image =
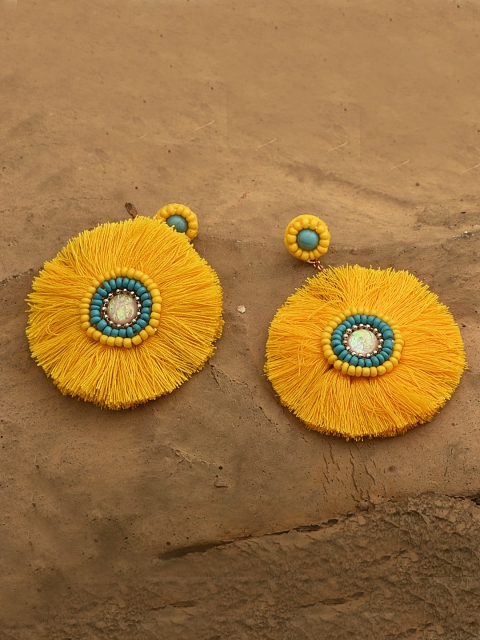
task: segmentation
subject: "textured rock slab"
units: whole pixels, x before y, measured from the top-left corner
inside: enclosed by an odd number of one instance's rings
[[[2,628],[19,640],[63,640],[67,637],[94,640],[156,640],[161,637],[176,640],[219,639],[298,640],[317,638],[332,640],[438,639],[461,640],[478,637],[480,630],[476,606],[480,592],[480,508],[473,501],[430,495],[414,497],[399,503],[387,503],[312,527],[220,545],[205,551],[199,547],[176,551],[183,557],[164,556],[150,561],[132,554],[128,566],[100,564],[87,580],[84,575],[53,574],[47,567],[37,570],[34,585],[40,593],[36,624]],[[57,604],[48,598],[53,592],[60,598]]]

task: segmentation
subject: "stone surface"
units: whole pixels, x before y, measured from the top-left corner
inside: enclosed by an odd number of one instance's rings
[[[33,582],[24,588],[27,598],[38,606],[35,625],[22,620],[18,624],[2,626],[3,637],[19,640],[100,640],[105,637],[111,640],[196,640],[200,639],[269,640],[366,640],[466,640],[479,638],[478,600],[480,589],[480,507],[470,500],[461,500],[439,495],[416,496],[398,503],[368,504],[343,517],[330,519],[316,525],[211,547],[189,546],[149,558],[137,555],[138,543],[125,540],[121,559],[103,554],[95,561],[97,570],[86,578],[84,570],[71,574],[36,565]],[[97,545],[106,545],[100,533]]]
[[[0,272],[3,331],[0,376],[1,638],[119,638],[188,637],[190,608],[172,605],[209,596],[208,587],[188,564],[175,565],[183,581],[169,601],[151,572],[163,566],[165,554],[206,547],[248,536],[280,540],[274,533],[322,523],[372,503],[400,499],[422,491],[465,496],[480,492],[478,263],[480,230],[478,163],[480,86],[475,77],[480,27],[476,3],[410,3],[336,0],[167,2],[107,0],[0,2],[0,158],[1,204]],[[200,232],[194,246],[218,272],[225,292],[225,331],[209,364],[174,393],[131,411],[111,413],[61,395],[30,358],[25,335],[25,300],[35,274],[75,235],[100,223],[129,218],[123,203],[132,201],[140,214],[153,216],[166,203],[182,202],[198,213]],[[432,422],[395,439],[350,442],[310,432],[280,404],[263,374],[266,336],[274,312],[315,270],[290,256],[282,243],[286,223],[302,212],[318,214],[329,226],[332,244],[322,263],[408,269],[430,286],[458,320],[470,365],[452,399]],[[338,638],[342,618],[361,605],[365,629],[386,629],[392,638],[416,637],[401,622],[412,601],[392,596],[392,608],[369,618],[365,600],[350,598],[363,589],[356,577],[350,588],[331,591],[346,604],[306,607],[293,617],[285,601],[272,614],[270,637],[280,637],[287,617],[313,638]],[[476,589],[462,559],[475,559],[474,539],[466,537],[462,558],[451,553],[440,538],[428,572],[403,574],[423,606],[462,612],[458,588]],[[219,625],[236,606],[245,620],[254,620],[273,584],[254,562],[247,582],[233,568],[212,601],[224,612],[218,622],[204,599],[196,621],[204,639],[223,637]],[[455,613],[427,629],[411,623],[415,633],[464,640],[478,632]],[[358,538],[346,575],[368,575],[376,566],[364,563],[361,548],[369,548],[375,529]],[[286,568],[301,590],[304,558],[295,553]],[[247,547],[234,545],[217,550],[236,567]],[[408,535],[408,526],[397,519],[387,536],[392,544]],[[263,637],[231,622],[232,638]],[[306,582],[302,603],[318,602]],[[387,570],[394,583],[402,557]],[[333,558],[342,558],[343,548],[327,547]],[[448,528],[451,545],[462,535]],[[198,594],[187,593],[198,578]],[[425,522],[422,510],[411,518]]]

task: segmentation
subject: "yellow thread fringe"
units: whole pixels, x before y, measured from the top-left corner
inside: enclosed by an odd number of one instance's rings
[[[459,329],[449,311],[427,287],[407,271],[365,269],[357,265],[330,269],[312,278],[279,309],[271,324],[267,343],[265,372],[282,402],[311,429],[324,433],[356,439],[377,436],[395,436],[418,424],[428,422],[450,398],[458,385],[463,372],[467,368],[463,344]],[[319,337],[329,321],[350,306],[374,309],[399,326],[404,342],[401,361],[393,370],[380,377],[370,378],[345,376],[330,366],[323,355]]]
[[[104,224],[75,238],[51,261],[46,263],[33,284],[33,292],[29,295],[30,313],[27,330],[32,356],[53,380],[63,394],[77,396],[100,406],[115,409],[133,407],[173,390],[204,366],[214,351],[213,342],[222,334],[222,290],[216,273],[197,253],[183,233],[178,233],[163,222],[139,216],[130,221]],[[156,335],[132,349],[117,349],[102,345],[87,336],[79,320],[79,303],[91,281],[119,265],[125,265],[147,273],[158,285],[162,298],[160,323]]]

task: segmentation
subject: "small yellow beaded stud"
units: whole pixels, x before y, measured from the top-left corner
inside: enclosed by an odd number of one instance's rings
[[[287,227],[284,237],[285,246],[292,255],[303,261],[316,262],[328,251],[330,240],[330,234],[327,226],[319,217],[309,214],[303,214],[293,219]]]
[[[357,265],[325,268],[319,260],[329,249],[330,234],[325,222],[312,214],[302,214],[291,220],[285,232],[284,241],[289,253],[304,262],[312,263],[319,271],[278,310],[270,326],[266,350],[265,372],[283,403],[310,428],[325,434],[341,435],[346,438],[385,437],[403,433],[415,425],[428,422],[453,394],[466,367],[465,354],[459,330],[449,311],[425,285],[409,272],[368,268]]]
[[[158,219],[164,220],[166,223],[177,231],[184,233],[190,241],[194,239],[198,232],[198,222],[197,217],[188,206],[175,203],[162,207],[157,213],[155,217]]]

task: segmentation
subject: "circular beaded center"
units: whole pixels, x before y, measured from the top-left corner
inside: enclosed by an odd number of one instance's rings
[[[329,363],[343,374],[351,376],[374,377],[391,371],[399,362],[404,343],[400,333],[398,325],[392,324],[387,316],[382,317],[363,309],[358,313],[354,310],[349,310],[330,321],[321,336],[324,354]]]
[[[366,329],[359,329],[352,332],[347,338],[347,344],[353,352],[366,357],[372,355],[379,345],[379,340],[373,331]]]
[[[107,305],[105,312],[106,319],[115,324],[123,326],[131,324],[138,314],[139,308],[133,296],[125,293],[119,293],[111,298]]]
[[[82,327],[89,337],[103,345],[131,348],[140,344],[156,333],[160,318],[161,302],[160,292],[154,281],[147,275],[140,271],[125,267],[118,267],[92,283],[80,303],[80,316]]]

